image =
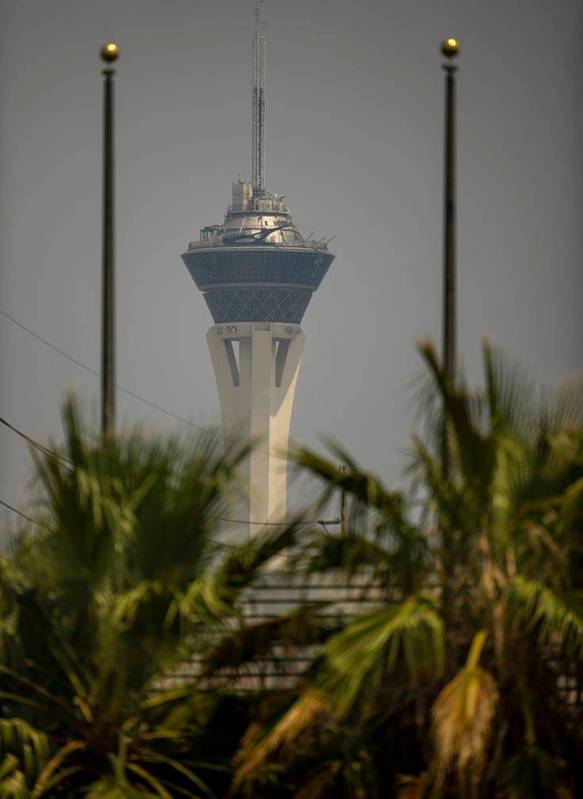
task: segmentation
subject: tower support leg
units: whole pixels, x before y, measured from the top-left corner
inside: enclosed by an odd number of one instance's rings
[[[214,326],[208,331],[207,338],[218,389],[224,431],[227,447],[233,439],[254,444],[242,471],[246,498],[237,511],[237,518],[244,522],[248,533],[259,531],[262,525],[284,521],[287,507],[287,458],[292,410],[305,336],[298,325],[282,323],[235,323]]]

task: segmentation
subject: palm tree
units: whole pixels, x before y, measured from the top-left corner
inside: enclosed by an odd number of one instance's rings
[[[210,674],[200,675],[196,683],[174,685],[169,675],[196,655],[205,655],[224,635],[233,636],[239,598],[270,560],[294,541],[294,524],[260,536],[238,547],[223,547],[216,541],[227,498],[237,489],[236,470],[246,448],[234,446],[225,455],[209,435],[189,445],[146,436],[139,430],[107,441],[87,435],[72,401],[64,407],[65,444],[34,455],[41,494],[34,529],[22,530],[10,558],[0,563],[0,797],[87,796],[94,798],[212,796],[207,777],[228,772],[229,751],[235,748],[245,719],[237,718],[237,700],[211,692]],[[218,723],[229,712],[229,725]]]
[[[583,655],[583,575],[581,571],[583,516],[583,409],[580,386],[571,386],[549,396],[504,364],[499,352],[484,344],[484,389],[472,391],[462,379],[451,385],[430,344],[420,348],[431,381],[425,391],[430,442],[414,438],[412,468],[416,489],[412,498],[386,489],[378,478],[362,470],[349,455],[336,446],[332,460],[304,449],[296,454],[299,465],[324,482],[323,503],[338,489],[351,496],[351,523],[345,537],[316,533],[308,541],[304,566],[308,573],[338,571],[378,584],[383,591],[378,610],[359,617],[325,643],[321,660],[307,676],[302,694],[260,728],[240,754],[236,788],[249,796],[266,774],[299,774],[304,759],[304,781],[316,780],[310,797],[375,796],[374,788],[350,783],[342,772],[349,764],[339,744],[344,730],[359,741],[360,762],[374,763],[384,797],[398,790],[400,796],[517,797],[546,796],[575,796],[576,784],[582,790],[577,710],[561,687]],[[451,465],[446,475],[440,456],[444,417]],[[316,783],[323,758],[336,777]]]

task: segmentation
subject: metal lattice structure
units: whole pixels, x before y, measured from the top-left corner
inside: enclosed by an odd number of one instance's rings
[[[193,247],[183,256],[186,264],[197,286],[203,293],[210,311],[216,324],[234,321],[243,322],[287,322],[300,323],[311,299],[312,294],[319,286],[334,257],[327,252],[310,247],[263,246],[259,243],[253,246],[239,247]]]
[[[285,322],[299,324],[311,298],[311,291],[291,288],[277,289],[267,287],[263,288],[212,291],[205,294],[205,300],[216,324],[227,323],[235,319],[239,322]]]
[[[265,191],[265,163],[264,140],[266,85],[266,44],[263,0],[258,0],[255,11],[256,17],[256,30],[252,43],[252,183],[255,196],[260,195]]]

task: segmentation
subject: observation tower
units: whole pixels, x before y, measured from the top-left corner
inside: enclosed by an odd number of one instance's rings
[[[300,325],[313,293],[319,286],[334,258],[323,239],[304,238],[295,225],[282,196],[265,190],[264,130],[266,90],[266,44],[263,1],[256,4],[256,29],[252,46],[252,181],[240,178],[232,186],[232,203],[227,209],[223,223],[202,227],[198,241],[191,241],[182,258],[196,285],[203,295],[215,323],[208,332],[207,338],[217,384],[225,438],[252,441],[256,444],[244,467],[244,478],[248,488],[246,505],[237,511],[237,517],[247,525],[251,533],[260,529],[262,524],[283,521],[286,514],[287,475],[287,456],[292,409],[304,342]]]

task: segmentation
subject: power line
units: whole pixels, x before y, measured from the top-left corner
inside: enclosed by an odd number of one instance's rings
[[[71,462],[62,456],[58,455],[27,434],[17,428],[2,417],[0,417],[0,423],[12,431],[23,440],[40,451],[46,456],[61,462],[71,471],[73,468]],[[266,527],[285,527],[291,524],[287,522],[260,522],[226,518],[220,517],[218,520],[224,523]],[[342,519],[317,519],[315,520],[294,523],[298,525],[305,526],[313,524],[320,525],[326,530],[326,525],[336,525],[341,524]],[[35,520],[20,511],[2,500],[0,500],[0,504],[27,520],[34,524],[38,524]]]
[[[100,377],[99,373],[55,345],[31,329],[24,325],[2,309],[0,309],[0,314],[27,333],[47,346],[51,349],[74,363],[95,376]]]
[[[99,378],[100,373],[60,348],[30,328],[20,322],[2,309],[0,309],[0,314],[24,331],[51,349],[91,374]],[[194,428],[201,429],[223,438],[220,434],[209,431],[204,427],[179,416],[152,402],[132,391],[120,385],[116,384],[116,388],[122,392],[142,402],[156,410]]]
[[[216,437],[227,443],[234,440],[226,438],[221,434],[213,430],[186,419],[154,403],[142,396],[116,383],[115,388],[125,394],[135,399],[177,421]],[[25,332],[44,344],[52,350],[96,377],[100,378],[100,373],[60,348],[30,328],[20,322],[2,309],[0,309],[0,314]],[[255,449],[255,451],[274,458],[287,460],[281,456],[259,449]]]
[[[0,416],[0,423],[12,431],[32,446],[48,457],[64,463],[70,469],[70,461],[50,450],[40,443],[11,424],[4,418]]]
[[[262,526],[286,526],[301,525],[303,526],[315,524],[324,526],[325,524],[336,525],[340,524],[340,519],[324,520],[319,519],[301,522],[264,522],[248,521],[237,519],[233,519],[221,518],[220,521],[236,524]]]
[[[33,524],[39,524],[35,520],[11,505],[0,499],[0,505],[1,505],[11,511],[25,519]]]
[[[274,526],[289,526],[294,523],[278,522],[255,522],[223,518],[218,520],[226,523],[235,523],[245,525]],[[0,499],[0,505],[20,516],[33,524],[38,525],[37,521],[8,503]],[[341,524],[339,519],[331,520],[317,520],[301,522],[296,522],[295,524],[304,526],[314,524],[318,524],[325,528],[326,524],[335,525]]]
[[[72,463],[66,458],[55,453],[27,434],[17,428],[2,417],[0,417],[0,423],[12,431],[27,443],[36,448],[46,456],[64,464],[66,468],[72,471],[73,467]],[[281,522],[259,522],[219,517],[219,521],[226,523],[266,527],[285,527],[295,523]],[[295,522],[296,525],[304,526],[313,524],[320,525],[326,530],[326,525],[336,525],[341,524],[341,519],[315,519],[317,520]],[[1,504],[33,523],[33,525],[38,523],[12,506],[0,500]]]

